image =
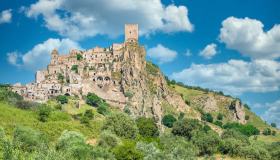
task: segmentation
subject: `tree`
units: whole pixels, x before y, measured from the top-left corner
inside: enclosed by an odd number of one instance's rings
[[[245,135],[249,137],[250,136],[254,135],[258,135],[260,132],[257,128],[252,125],[248,124],[243,125],[239,123],[235,123],[235,122],[233,123],[228,123],[224,125],[223,126],[224,129],[233,129],[240,132]]]
[[[223,119],[223,114],[219,113],[218,112],[217,119],[217,120],[222,121]]]
[[[174,122],[174,125],[172,129],[172,132],[174,135],[186,137],[186,138],[191,139],[192,135],[193,137],[193,133],[195,130],[199,130],[202,129],[202,125],[200,124],[198,120],[194,119],[184,119],[179,121],[178,120],[175,124]]]
[[[165,115],[162,119],[162,124],[169,128],[172,128],[174,123],[175,121],[176,123],[176,118],[172,115],[170,114]]]
[[[73,65],[71,68],[72,71],[75,71],[75,73],[78,73],[78,65]]]
[[[103,131],[100,135],[100,137],[98,141],[98,146],[100,146],[106,148],[113,148],[119,144],[120,144],[121,140],[117,137],[118,136],[108,131]]]
[[[46,122],[48,119],[51,113],[51,108],[46,105],[47,104],[41,104],[43,105],[39,106],[38,111],[38,119],[42,122]]]
[[[63,83],[64,81],[64,77],[60,72],[58,75],[58,79],[60,83]]]
[[[56,99],[60,104],[64,104],[68,103],[68,97],[64,95],[60,95],[56,97]]]
[[[159,135],[159,131],[157,126],[154,120],[151,118],[150,118],[141,117],[136,120],[136,123],[139,130],[140,135],[144,136],[145,137],[155,137]]]
[[[113,149],[113,153],[114,153],[116,159],[119,160],[139,160],[143,159],[143,154],[139,151],[135,149],[135,144],[132,142],[124,142],[123,144],[118,146]]]
[[[213,118],[211,114],[209,113],[205,113],[204,115],[203,113],[201,118],[204,122],[205,121],[212,123],[213,122]]]
[[[104,103],[104,101],[95,94],[93,93],[88,93],[86,97],[86,103],[92,106],[97,107]]]
[[[142,152],[144,156],[144,160],[160,160],[165,159],[165,155],[161,152],[161,150],[157,148],[155,143],[149,143],[149,144],[142,142],[138,142],[136,145],[136,149]]]
[[[138,133],[138,129],[136,124],[127,114],[123,113],[113,113],[113,114],[106,117],[106,121],[103,127],[103,130],[108,130],[117,135],[121,137],[130,138],[135,138]]]
[[[271,126],[275,128],[277,127],[276,123],[271,123]]]

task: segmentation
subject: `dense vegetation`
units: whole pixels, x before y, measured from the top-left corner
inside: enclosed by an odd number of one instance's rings
[[[218,125],[223,131],[219,134],[208,126],[217,124],[223,121],[224,115],[220,113],[215,116],[208,113],[202,114],[202,121],[188,117],[183,113],[176,115],[169,113],[163,116],[161,123],[166,126],[165,132],[161,132],[155,120],[151,118],[142,117],[132,118],[129,114],[120,112],[110,107],[105,101],[94,94],[90,93],[84,98],[87,104],[77,109],[76,104],[75,97],[67,96],[59,96],[44,104],[33,103],[25,101],[17,94],[10,91],[8,86],[2,86],[0,89],[0,103],[0,159],[10,160],[17,159],[68,160],[76,159],[87,160],[99,159],[136,160],[140,159],[151,160],[160,160],[164,159],[168,160],[197,159],[197,157],[205,157],[206,159],[218,155],[258,160],[269,159],[275,160],[280,158],[280,142],[265,143],[257,139],[259,135],[273,136],[273,130],[269,127],[264,130],[260,130],[251,124],[242,124],[230,122]]]

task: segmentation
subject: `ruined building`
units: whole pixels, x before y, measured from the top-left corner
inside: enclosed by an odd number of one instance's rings
[[[24,85],[14,85],[13,90],[21,95],[28,100],[43,102],[53,97],[60,95],[78,96],[81,100],[83,95],[92,92],[104,99],[113,106],[117,106],[121,108],[129,107],[133,114],[142,115],[151,115],[161,119],[162,109],[162,105],[170,105],[182,111],[186,106],[182,98],[176,93],[168,89],[164,78],[159,69],[145,61],[146,53],[145,48],[138,43],[138,24],[127,24],[125,27],[125,41],[122,43],[115,43],[111,46],[107,48],[96,47],[85,51],[75,50],[71,50],[69,54],[61,56],[55,48],[51,54],[51,60],[47,68],[36,72],[36,78],[35,82]]]

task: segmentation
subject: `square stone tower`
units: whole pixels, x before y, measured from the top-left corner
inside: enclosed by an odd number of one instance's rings
[[[138,42],[138,24],[125,24],[125,42]]]

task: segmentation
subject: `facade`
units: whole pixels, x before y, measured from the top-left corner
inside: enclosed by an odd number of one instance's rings
[[[42,102],[46,101],[51,98],[60,95],[68,95],[81,97],[89,92],[93,92],[109,102],[121,104],[126,102],[126,98],[121,87],[121,67],[126,60],[129,54],[126,45],[138,45],[138,24],[125,24],[125,43],[115,43],[107,48],[96,47],[85,51],[76,50],[72,50],[66,55],[60,55],[55,48],[51,53],[51,61],[45,70],[36,71],[35,82],[24,85],[16,84],[13,87],[13,91],[23,96],[26,100],[30,100]]]

